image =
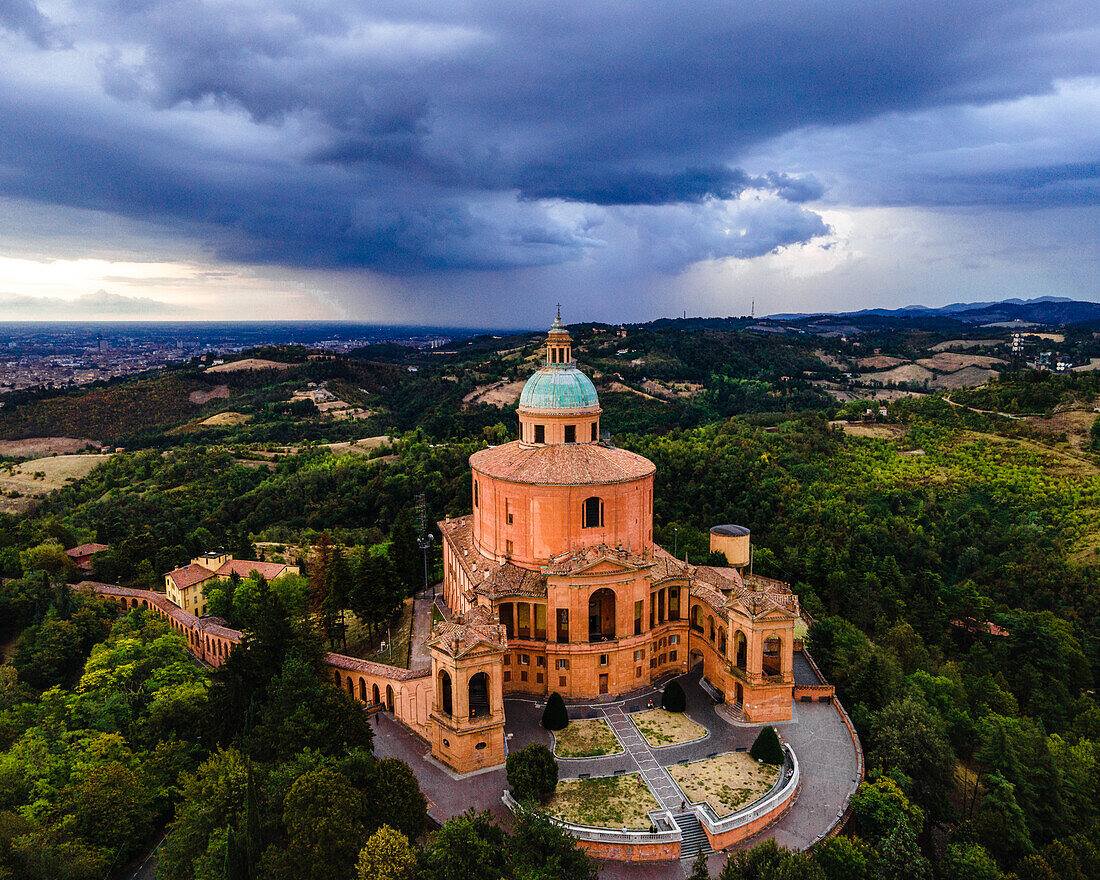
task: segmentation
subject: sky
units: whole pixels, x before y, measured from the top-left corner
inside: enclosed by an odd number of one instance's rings
[[[664,2],[501,0],[366,2],[258,0],[0,0],[0,320],[320,319],[510,328],[546,324],[559,301],[566,321],[641,321],[663,316],[825,311],[1043,296],[1100,299],[1100,3],[965,0]]]

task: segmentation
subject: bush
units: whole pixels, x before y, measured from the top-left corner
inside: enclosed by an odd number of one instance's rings
[[[550,750],[541,744],[532,744],[508,756],[506,764],[507,780],[517,800],[524,801],[542,801],[549,797],[555,790],[558,778],[558,769],[557,764]]]
[[[753,759],[760,760],[767,764],[776,765],[782,764],[784,760],[784,753],[777,733],[774,727],[766,726],[761,731],[750,750],[750,755]]]
[[[686,697],[682,687],[677,680],[673,680],[668,683],[663,691],[661,704],[664,709],[671,712],[683,712],[686,708]]]
[[[563,730],[568,724],[569,718],[567,709],[561,696],[557,692],[553,692],[548,699],[543,714],[541,724],[546,730],[553,731]]]

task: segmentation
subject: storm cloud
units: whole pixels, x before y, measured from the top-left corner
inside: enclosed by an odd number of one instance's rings
[[[838,204],[1073,208],[1096,203],[1100,137],[1084,113],[1038,147],[1042,132],[1012,114],[1014,106],[1086,94],[1100,71],[1100,15],[1090,2],[774,2],[667,4],[564,2],[351,2],[332,0],[201,3],[194,0],[88,0],[51,19],[30,0],[0,2],[0,196],[117,214],[201,244],[226,261],[327,270],[364,269],[404,276],[546,267],[601,259],[634,260],[636,272],[675,273],[703,260],[746,260],[831,235],[823,210]]]

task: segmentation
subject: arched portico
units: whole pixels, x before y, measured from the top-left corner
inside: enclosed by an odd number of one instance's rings
[[[438,704],[442,712],[448,715],[453,715],[453,690],[451,676],[446,670],[441,670],[438,677]]]
[[[615,592],[609,588],[601,588],[591,594],[589,600],[589,642],[597,642],[614,639],[616,635],[616,599]]]
[[[491,715],[492,710],[490,702],[489,689],[489,679],[486,673],[478,672],[470,678],[468,687],[469,707],[470,718],[482,717]]]

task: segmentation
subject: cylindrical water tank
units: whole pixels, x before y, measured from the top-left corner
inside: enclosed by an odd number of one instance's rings
[[[718,551],[724,553],[730,566],[740,568],[748,566],[750,561],[750,530],[743,526],[732,524],[713,526],[710,531],[710,552]]]

